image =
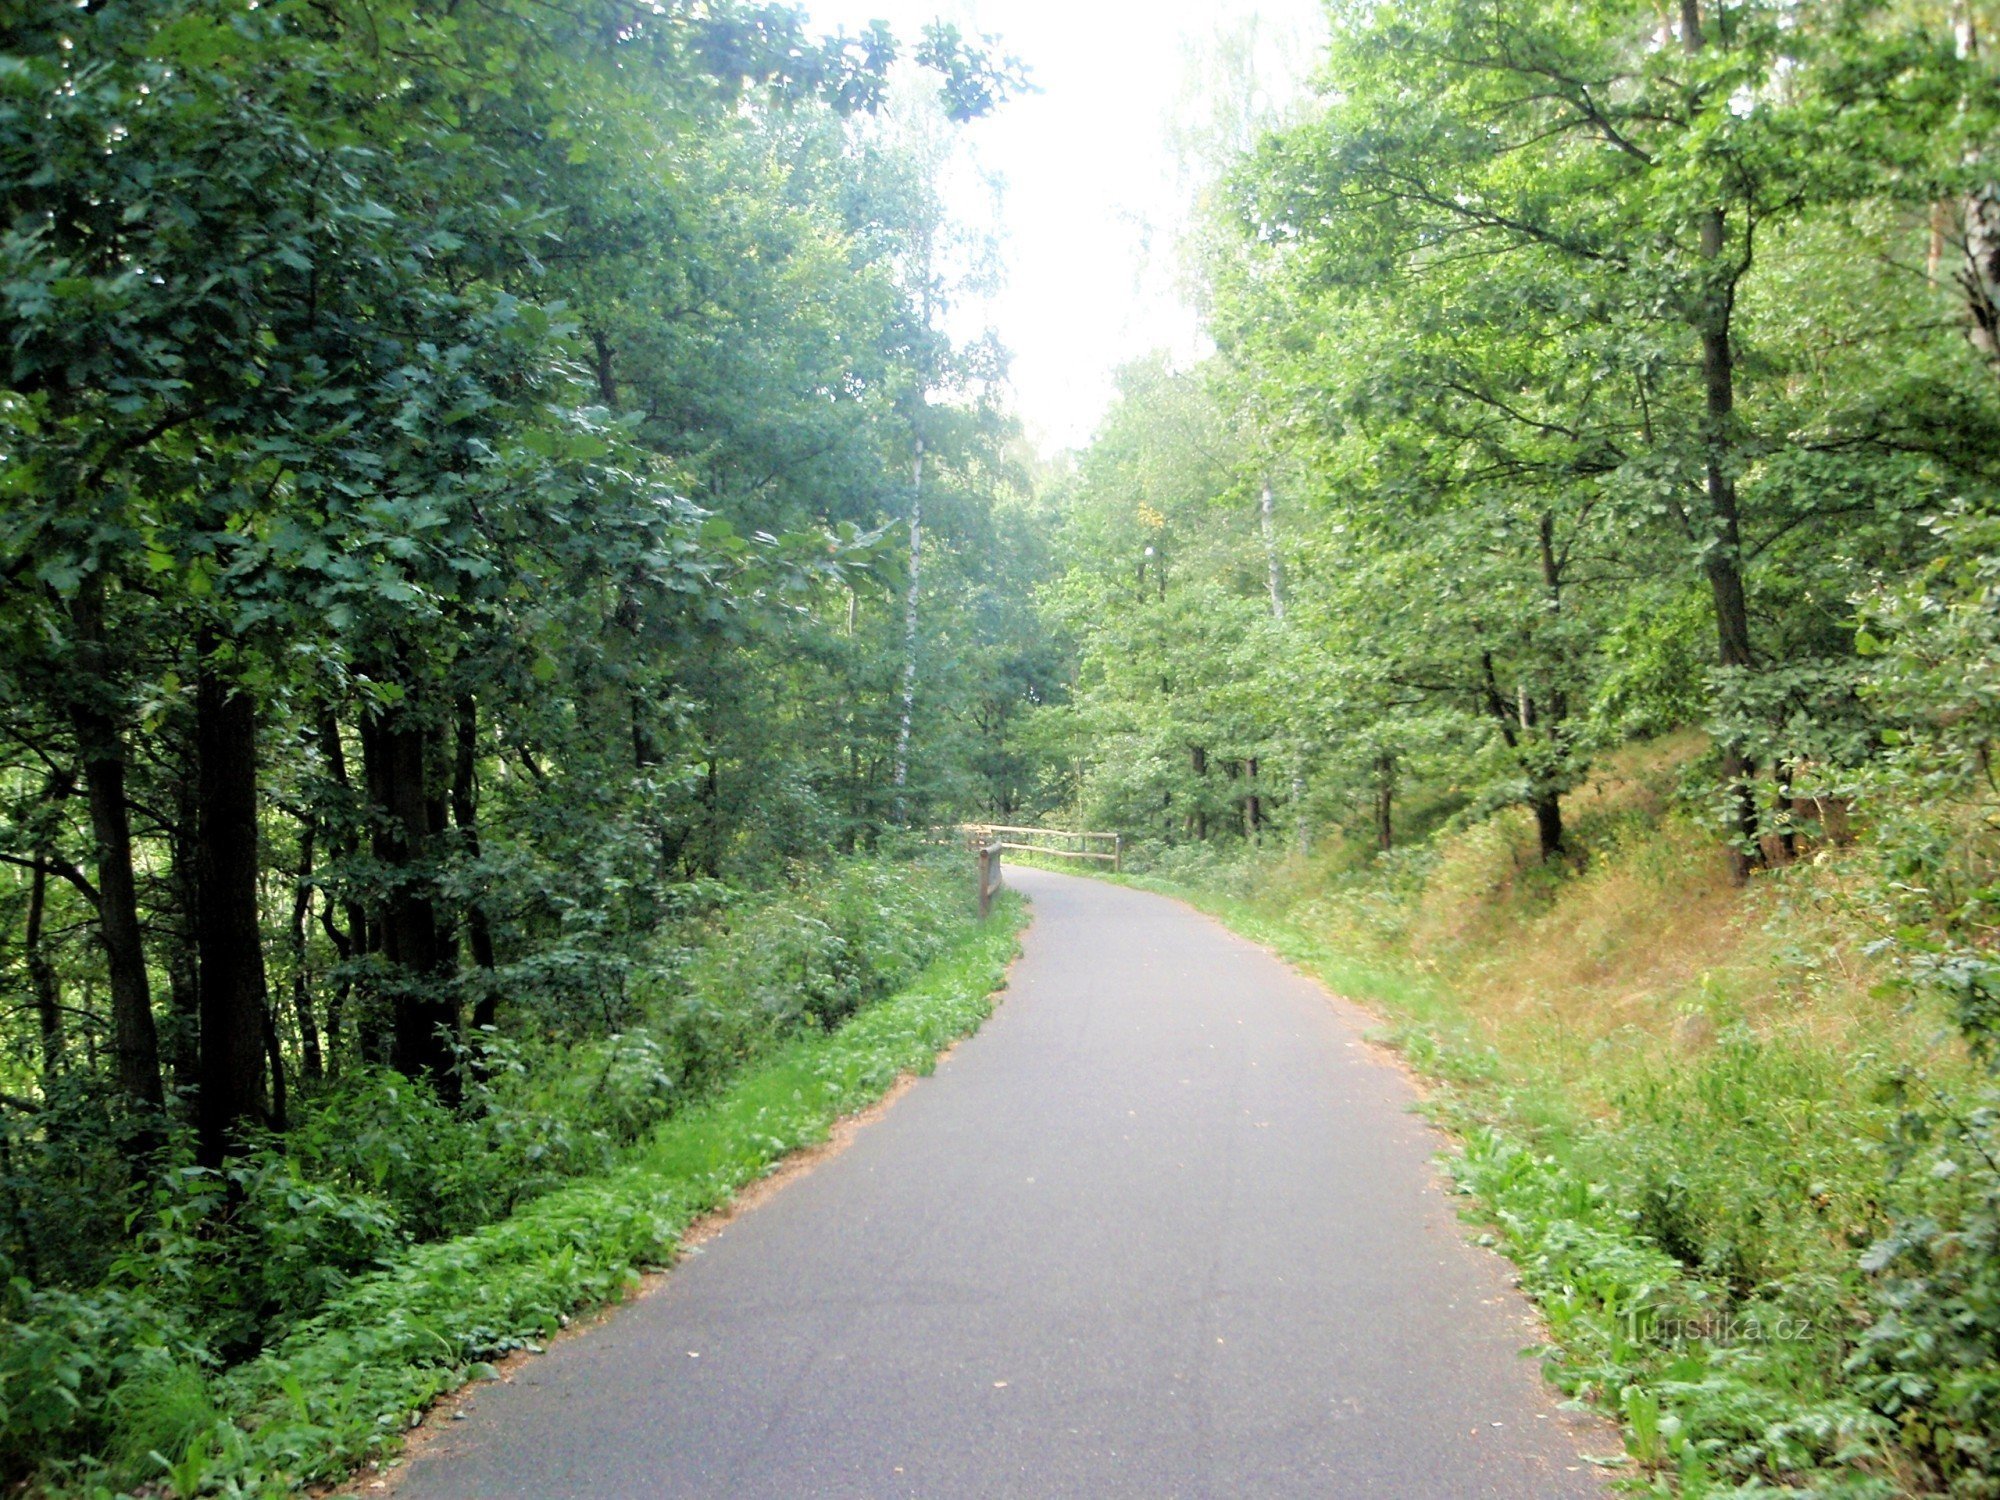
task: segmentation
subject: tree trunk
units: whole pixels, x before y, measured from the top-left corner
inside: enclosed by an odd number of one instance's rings
[[[1564,853],[1564,832],[1558,776],[1565,775],[1562,762],[1568,747],[1567,694],[1560,686],[1552,686],[1547,694],[1545,710],[1541,716],[1542,744],[1530,747],[1542,759],[1543,777],[1534,784],[1531,802],[1537,824],[1539,852],[1544,863]],[[1550,615],[1559,617],[1562,611],[1562,568],[1555,544],[1555,521],[1553,513],[1544,511],[1538,521],[1538,551]],[[1537,727],[1530,699],[1523,688],[1523,729]]]
[[[302,1078],[312,1082],[318,1082],[325,1074],[319,1029],[313,1012],[308,964],[310,919],[313,897],[314,848],[317,830],[316,824],[308,818],[300,830],[300,855],[291,918],[290,935],[292,967],[291,987],[294,1016],[300,1033]]]
[[[1704,480],[1712,530],[1707,542],[1705,567],[1716,617],[1719,662],[1722,668],[1748,670],[1752,664],[1746,593],[1742,575],[1740,522],[1733,466],[1734,416],[1733,310],[1735,277],[1719,270],[1728,231],[1724,211],[1719,207],[1704,210],[1699,221],[1699,249],[1709,277],[1700,301],[1699,329],[1704,390]],[[1733,737],[1721,746],[1722,774],[1732,802],[1736,834],[1730,848],[1732,872],[1739,883],[1747,879],[1756,853],[1758,826],[1753,780],[1756,768],[1745,745]],[[1698,0],[1682,0],[1683,44],[1691,56],[1706,46]]]
[[[324,1064],[327,1078],[338,1078],[341,1065],[341,1036],[347,1000],[351,990],[351,981],[344,974],[334,982],[328,997],[324,1035]],[[331,900],[323,900],[320,906],[320,923],[335,951],[337,963],[344,967],[361,948],[359,929],[344,933],[334,918]]]
[[[1376,760],[1376,777],[1374,791],[1374,814],[1377,852],[1387,853],[1393,849],[1393,802],[1396,767],[1396,758],[1390,754],[1383,754]]]
[[[1260,526],[1267,568],[1267,584],[1272,618],[1281,624],[1285,621],[1286,607],[1282,562],[1276,540],[1274,491],[1267,476],[1260,489]]]
[[[342,793],[338,816],[321,820],[335,865],[346,867],[358,851],[359,841],[351,801],[353,794],[339,723],[333,709],[322,707],[317,718],[317,737],[326,775]],[[336,922],[331,894],[321,903],[321,923],[343,967],[372,950],[366,907],[355,895],[350,884],[339,898],[345,929]],[[344,971],[335,981],[328,1003],[325,1033],[325,1064],[328,1076],[337,1076],[340,1065],[341,1031],[353,980]],[[356,1049],[363,1057],[375,1057],[366,1038]]]
[[[1741,540],[1734,478],[1728,471],[1729,428],[1733,409],[1733,362],[1726,306],[1714,328],[1703,331],[1703,362],[1709,430],[1706,485],[1713,526],[1706,566],[1716,618],[1719,664],[1748,672],[1752,665],[1746,593],[1741,572]],[[1732,735],[1721,745],[1722,775],[1732,801],[1736,836],[1730,846],[1732,873],[1739,883],[1747,879],[1756,856],[1758,821],[1753,782],[1756,766],[1741,738]],[[1719,249],[1723,227],[1720,211],[1711,214],[1703,227],[1704,254],[1712,242]]]
[[[23,939],[26,963],[38,1026],[44,1084],[54,1080],[63,1067],[64,1040],[59,987],[54,967],[47,954],[43,936],[46,905],[47,871],[38,863],[31,873],[28,904]]]
[[[271,1084],[270,1104],[267,1113],[267,1122],[273,1131],[284,1132],[288,1127],[288,1093],[281,1042],[273,1009],[267,1005],[262,1016],[262,1031]]]
[[[163,1103],[158,1044],[139,917],[127,799],[125,747],[117,726],[101,704],[110,694],[107,653],[103,635],[101,584],[93,578],[72,606],[84,682],[71,714],[82,760],[95,851],[100,935],[105,954],[111,1003],[112,1037],[116,1083],[127,1102],[157,1111]]]
[[[1957,204],[1963,232],[1963,251],[1956,277],[1963,300],[1966,336],[1991,373],[2000,378],[2000,184],[1984,181]],[[1951,8],[1955,48],[1961,60],[1980,56],[1980,38],[1967,5],[1961,0]],[[1934,218],[1930,273],[1936,278],[1950,210],[1940,204]],[[1983,168],[1984,152],[1976,146],[1967,152],[1965,166]]]
[[[195,943],[199,968],[200,1032],[197,1128],[199,1159],[213,1168],[241,1146],[241,1127],[269,1120],[265,1073],[270,1021],[257,898],[259,876],[255,704],[246,690],[225,680],[215,659],[215,641],[204,632],[198,644],[195,744],[199,793],[196,862],[199,899]]]
[[[476,864],[481,855],[477,821],[477,705],[473,695],[463,694],[457,702],[454,741],[454,764],[451,799],[453,818],[465,856]],[[492,975],[497,963],[490,925],[483,905],[476,897],[468,904],[467,929],[473,960],[481,975],[472,1018],[475,1029],[489,1027],[496,1021],[498,994]],[[636,727],[638,706],[635,698],[633,710]]]
[[[1205,841],[1208,836],[1208,824],[1205,796],[1198,790],[1194,804],[1187,816],[1187,831],[1196,839]],[[1196,778],[1206,778],[1208,771],[1208,760],[1205,746],[1189,746],[1191,769]]]
[[[593,344],[594,360],[593,371],[600,401],[607,408],[615,410],[618,405],[612,345],[604,334],[593,331],[590,336]]]
[[[1564,852],[1564,828],[1559,794],[1549,788],[1537,788],[1530,802],[1536,819],[1540,855],[1544,862],[1554,859]]]
[[[1281,627],[1285,624],[1287,604],[1283,565],[1276,534],[1274,490],[1267,475],[1260,488],[1260,527],[1267,569],[1267,583],[1272,619]],[[1289,804],[1295,830],[1297,851],[1302,857],[1310,850],[1310,831],[1304,815],[1305,784],[1302,770],[1303,758],[1301,737],[1294,735],[1290,753]]]
[[[900,824],[907,820],[905,794],[918,672],[919,615],[922,527],[922,485],[925,451],[921,435],[914,440],[908,556],[909,572],[904,609],[904,654],[898,734],[892,780],[895,791],[895,820]]]
[[[196,926],[199,912],[198,835],[201,803],[196,752],[191,742],[180,746],[179,773],[173,779],[174,814],[169,839],[170,869],[168,883],[176,919],[169,940],[162,945],[169,990],[169,1011],[161,1044],[163,1063],[173,1087],[193,1098],[200,1085],[200,981]]]
[[[696,866],[697,873],[712,879],[720,877],[720,855],[724,837],[723,818],[720,806],[720,750],[712,737],[705,761],[699,801],[702,809],[701,838]]]
[[[429,794],[425,751],[428,738],[412,700],[362,725],[364,776],[373,812],[373,853],[388,882],[377,919],[381,952],[391,970],[388,986],[392,1012],[389,1040],[389,1064],[407,1077],[427,1079],[447,1103],[456,1105],[461,1091],[454,1058],[459,1015],[451,986],[455,965],[439,910],[435,873],[431,868],[433,800]]]
[[[1795,862],[1798,856],[1797,827],[1797,802],[1793,794],[1793,771],[1790,762],[1780,759],[1772,767],[1775,809],[1779,816],[1776,842],[1779,862],[1786,865]]]

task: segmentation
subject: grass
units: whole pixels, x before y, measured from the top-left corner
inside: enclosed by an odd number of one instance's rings
[[[624,1297],[646,1269],[671,1264],[686,1228],[793,1153],[824,1141],[836,1120],[877,1100],[904,1074],[928,1074],[942,1048],[976,1028],[990,1012],[1026,916],[1019,896],[1005,895],[990,918],[903,992],[870,1005],[833,1033],[800,1037],[744,1071],[712,1099],[671,1117],[614,1171],[549,1192],[507,1218],[460,1237],[418,1248],[388,1270],[359,1279],[267,1353],[213,1382],[171,1364],[121,1389],[128,1446],[147,1442],[171,1495],[289,1495],[391,1457],[427,1405],[461,1385],[490,1374],[489,1360],[547,1338],[574,1317]]]
[[[1624,1484],[1642,1492],[1712,1497],[1787,1489],[1856,1498],[1914,1493],[1893,1429],[1861,1398],[1846,1366],[1870,1311],[1860,1254],[1919,1187],[1891,1183],[1881,1147],[1895,1120],[1889,1082],[1906,1065],[1948,1075],[1965,1066],[1938,1019],[1881,999],[1843,853],[1832,851],[1736,890],[1709,838],[1674,812],[1671,788],[1694,745],[1684,740],[1628,750],[1571,800],[1576,847],[1589,855],[1552,872],[1535,859],[1532,829],[1510,815],[1439,835],[1423,850],[1377,864],[1339,848],[1319,856],[1125,882],[1185,899],[1385,1018],[1383,1032],[1433,1084],[1427,1108],[1457,1141],[1449,1169],[1488,1242],[1512,1258],[1548,1325],[1545,1369],[1562,1389],[1615,1419],[1625,1436]]]

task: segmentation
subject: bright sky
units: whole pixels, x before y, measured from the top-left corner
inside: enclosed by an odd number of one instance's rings
[[[971,156],[1002,184],[998,212],[1006,284],[979,309],[966,309],[952,323],[960,335],[992,325],[1012,352],[1016,403],[1037,443],[1048,450],[1085,443],[1111,398],[1113,370],[1126,360],[1162,346],[1188,358],[1199,350],[1199,329],[1183,295],[1175,241],[1194,189],[1179,170],[1173,123],[1198,123],[1207,113],[1202,83],[1227,35],[1257,23],[1259,87],[1283,95],[1312,67],[1320,25],[1318,0],[889,0],[808,0],[817,24],[854,30],[879,17],[907,44],[928,20],[944,16],[968,34],[997,34],[1003,50],[1024,59],[1040,92],[1012,101],[993,117],[967,126]],[[967,173],[955,193],[967,217],[992,220],[993,198]]]

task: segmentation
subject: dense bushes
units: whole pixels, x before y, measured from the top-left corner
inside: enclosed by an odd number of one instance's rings
[[[0,1485],[68,1460],[153,1479],[152,1449],[190,1463],[220,1380],[384,1273],[602,1178],[751,1061],[853,1018],[958,936],[963,893],[914,866],[833,864],[979,805],[1035,648],[1025,598],[1038,553],[1002,512],[1021,484],[990,346],[945,333],[958,275],[930,262],[948,226],[949,123],[984,115],[1019,85],[1019,67],[940,22],[919,37],[815,35],[804,12],[759,4],[388,0],[50,0],[11,7],[0,33],[0,581]]]
[[[1876,659],[1870,684],[1872,703],[1891,721],[1884,755],[1869,768],[1865,786],[1879,814],[1873,834],[1881,876],[1870,892],[1895,995],[1948,1014],[1972,1064],[1942,1071],[1915,1060],[1898,1071],[1888,1092],[1895,1119],[1887,1140],[1897,1181],[1915,1201],[1870,1248],[1866,1264],[1877,1275],[1878,1313],[1853,1361],[1854,1374],[1879,1408],[1896,1421],[1904,1442],[1963,1496],[2000,1496],[2000,1063],[2000,794],[1993,754],[2000,741],[2000,521],[1961,506],[1932,522],[1942,544],[1937,560],[1922,573],[1865,600],[1863,646]]]
[[[689,1210],[679,1199],[668,1213],[647,1178],[660,1164],[660,1126],[706,1100],[748,1063],[831,1031],[871,1003],[911,985],[934,959],[963,943],[972,923],[960,861],[861,860],[804,872],[791,892],[717,899],[680,926],[633,985],[635,1025],[590,1039],[489,1035],[467,1059],[466,1102],[448,1109],[426,1085],[380,1067],[352,1068],[300,1102],[287,1135],[265,1140],[218,1171],[194,1165],[185,1140],[170,1146],[168,1164],[136,1187],[98,1170],[64,1181],[20,1173],[19,1161],[50,1160],[48,1134],[82,1128],[85,1110],[12,1124],[18,1187],[33,1180],[34,1217],[1,1228],[0,1476],[103,1476],[121,1484],[162,1475],[162,1458],[214,1466],[244,1437],[216,1431],[220,1413],[240,1410],[245,1379],[291,1413],[301,1453],[315,1451],[311,1411],[344,1398],[313,1385],[333,1371],[395,1386],[397,1411],[422,1403],[454,1369],[519,1344],[530,1298],[481,1284],[491,1246],[600,1245],[586,1257],[600,1272],[556,1273],[563,1305],[611,1292],[634,1259],[660,1255]],[[132,1234],[107,1240],[89,1278],[65,1277],[53,1253],[67,1193],[86,1222],[114,1201],[132,1218]],[[450,1325],[449,1357],[408,1374],[410,1343],[436,1342]],[[674,1148],[692,1160],[710,1149],[697,1125]],[[394,1354],[388,1374],[368,1369],[383,1349]],[[258,1461],[283,1469],[267,1440]],[[851,1079],[832,1098],[846,1101],[862,1083]],[[814,1097],[806,1113],[817,1121],[827,1097]],[[363,1436],[379,1437],[370,1406]],[[31,1233],[40,1269],[27,1264]]]
[[[838,880],[809,879],[793,895],[721,914],[730,940],[709,945],[690,962],[679,998],[668,1007],[667,1028],[687,1046],[721,1056],[809,1021],[831,1030],[867,1001],[908,981],[933,955],[965,897],[947,878],[925,886],[903,879],[889,866],[858,863],[843,867]]]

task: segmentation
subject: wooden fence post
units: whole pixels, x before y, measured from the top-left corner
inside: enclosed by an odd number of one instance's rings
[[[977,915],[983,921],[990,912],[992,895],[999,887],[1000,846],[996,843],[977,847]]]

